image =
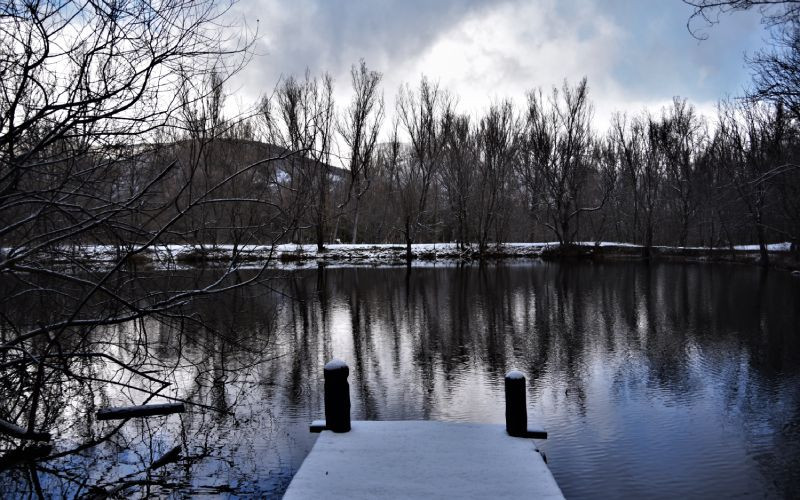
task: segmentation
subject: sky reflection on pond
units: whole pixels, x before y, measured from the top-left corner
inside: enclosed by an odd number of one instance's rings
[[[567,498],[789,496],[800,489],[800,283],[788,274],[745,267],[706,265],[508,262],[495,265],[406,268],[325,268],[297,271],[272,282],[275,289],[194,305],[208,320],[237,333],[222,347],[211,337],[187,347],[198,364],[174,377],[184,394],[214,408],[235,405],[235,417],[196,407],[182,417],[164,417],[147,442],[135,439],[147,425],[128,423],[129,450],[105,448],[105,454],[139,454],[161,438],[160,450],[180,440],[189,459],[164,468],[172,481],[156,492],[280,495],[314,442],[307,423],[322,416],[322,365],[335,356],[349,362],[353,419],[419,419],[503,423],[503,374],[513,368],[523,369],[528,378],[529,418],[549,430],[550,439],[540,445]],[[0,482],[24,490],[19,473],[5,472]],[[164,361],[170,359],[171,332],[162,331]],[[43,483],[54,492],[64,490],[59,479],[51,477]],[[68,462],[55,462],[48,466],[68,470]],[[256,339],[269,339],[263,348]]]

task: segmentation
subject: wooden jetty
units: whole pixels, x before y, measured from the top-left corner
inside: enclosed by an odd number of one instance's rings
[[[429,421],[350,421],[349,387],[347,383],[348,367],[342,361],[335,360],[325,366],[325,406],[326,420],[312,422],[311,431],[322,433],[287,489],[284,499],[330,498],[366,499],[383,498],[526,498],[559,499],[565,498],[531,438],[547,438],[544,430],[528,428],[525,401],[525,379],[522,373],[514,371],[506,375],[506,425],[458,423]]]

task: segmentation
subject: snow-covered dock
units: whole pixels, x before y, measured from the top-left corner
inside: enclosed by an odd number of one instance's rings
[[[511,371],[505,375],[506,425],[455,423],[428,421],[368,421],[350,422],[349,368],[344,361],[334,359],[324,366],[326,419],[313,422],[309,430],[322,433],[292,481],[283,498],[290,499],[323,498],[329,499],[420,498],[564,498],[550,471],[531,438],[547,439],[545,430],[528,427],[527,419],[525,375],[518,371]]]
[[[387,498],[525,498],[560,499],[564,497],[550,471],[532,440],[508,435],[503,425],[458,423],[426,421],[354,421],[350,432],[342,433],[323,431],[286,491],[284,499],[333,498],[364,499]]]

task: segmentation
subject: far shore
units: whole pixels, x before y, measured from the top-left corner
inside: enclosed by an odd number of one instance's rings
[[[677,247],[657,246],[651,247],[649,257],[645,257],[644,246],[614,242],[577,242],[566,247],[556,242],[535,243],[514,243],[490,244],[481,255],[477,244],[463,246],[456,243],[428,243],[412,245],[412,263],[467,262],[489,260],[534,258],[546,260],[583,259],[602,261],[637,261],[726,262],[756,265],[760,263],[759,245],[740,245],[732,247]],[[319,252],[313,244],[247,245],[159,245],[137,252],[130,260],[136,263],[160,267],[179,266],[191,267],[218,264],[229,264],[233,261],[254,265],[268,262],[276,267],[303,267],[316,264],[363,265],[401,265],[407,263],[406,244],[337,244],[325,244],[325,251]],[[49,256],[49,262],[55,264],[85,263],[100,264],[115,262],[126,254],[126,249],[110,245],[86,245],[54,252]],[[768,244],[770,267],[800,272],[800,258],[788,242]],[[1,252],[13,255],[21,250],[4,248]]]

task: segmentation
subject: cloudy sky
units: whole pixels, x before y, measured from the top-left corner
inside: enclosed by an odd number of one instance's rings
[[[636,112],[646,108],[657,111],[674,96],[686,97],[703,112],[710,112],[718,98],[740,94],[751,78],[743,56],[763,47],[765,35],[756,12],[725,16],[719,24],[704,30],[709,39],[698,42],[685,27],[692,10],[679,0],[404,0],[240,0],[232,13],[252,26],[257,21],[260,35],[256,56],[244,72],[238,75],[231,91],[239,103],[246,103],[271,90],[283,75],[329,72],[335,79],[337,102],[344,104],[350,95],[349,67],[363,57],[369,68],[382,72],[387,111],[393,108],[398,87],[405,82],[416,84],[423,73],[457,95],[461,111],[478,113],[494,100],[509,97],[521,104],[527,89],[560,85],[565,78],[573,83],[588,76],[597,127],[604,128],[613,110]]]

